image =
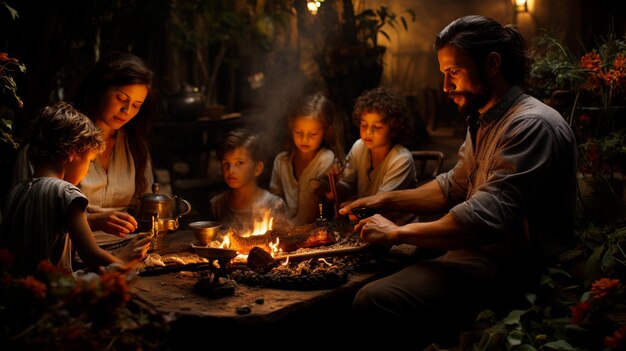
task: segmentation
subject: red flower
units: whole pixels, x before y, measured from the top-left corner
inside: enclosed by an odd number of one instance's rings
[[[604,339],[604,345],[610,350],[626,350],[626,325],[623,325],[615,331],[611,336],[606,336]]]
[[[47,286],[43,283],[32,276],[28,276],[24,278],[19,278],[14,280],[15,283],[31,291],[33,295],[43,300],[46,296],[47,290]]]
[[[602,298],[607,295],[613,290],[620,285],[619,279],[601,278],[592,283],[591,292],[591,297],[594,299],[598,299]]]
[[[572,324],[576,324],[580,325],[584,320],[587,314],[591,308],[591,304],[589,300],[588,300],[571,307],[571,318]]]
[[[588,124],[589,123],[591,119],[589,115],[585,114],[584,114],[579,117],[579,121],[584,124]]]
[[[42,260],[38,265],[37,269],[38,271],[43,273],[50,274],[59,273],[60,269],[56,266],[52,264],[49,260]]]

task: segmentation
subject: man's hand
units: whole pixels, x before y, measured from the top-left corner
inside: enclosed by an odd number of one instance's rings
[[[379,214],[376,214],[360,221],[355,225],[354,230],[356,233],[360,233],[361,238],[365,241],[372,244],[395,245],[397,240],[396,236],[397,234],[398,226],[389,220]]]
[[[377,194],[372,196],[364,197],[355,200],[351,202],[346,202],[341,204],[341,208],[339,210],[339,214],[344,215],[349,215],[350,221],[355,221],[359,219],[353,212],[354,208],[359,208],[372,209],[372,212],[378,212],[380,207],[380,195]]]
[[[87,218],[92,231],[102,230],[106,233],[116,235],[120,237],[124,237],[128,234],[134,232],[138,226],[136,219],[128,213],[119,211],[106,211],[108,212],[92,213],[88,214]]]

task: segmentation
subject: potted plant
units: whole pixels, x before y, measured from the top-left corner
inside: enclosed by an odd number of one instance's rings
[[[398,13],[383,5],[378,8],[367,8],[356,13],[352,0],[325,0],[321,5],[315,16],[307,11],[298,11],[299,19],[302,28],[301,35],[309,39],[312,43],[314,60],[328,90],[347,114],[351,113],[354,100],[364,91],[379,86],[384,66],[383,59],[386,49],[379,41],[379,34],[390,41],[389,29],[397,30],[401,27],[406,31],[408,27],[408,20],[415,21],[415,13],[410,8]]]
[[[235,90],[235,83],[232,77],[228,85],[218,84],[224,66],[231,70],[238,65],[238,51],[241,46],[253,47],[263,52],[269,51],[272,45],[274,25],[286,24],[285,15],[289,13],[290,7],[285,0],[269,0],[259,3],[249,0],[229,1],[225,0],[215,1],[192,0],[177,2],[172,11],[173,45],[189,55],[191,77],[183,85],[182,93],[187,96],[203,94],[204,113],[214,112],[220,115],[225,106],[218,99],[218,85],[228,87],[227,108],[233,108],[232,103]]]
[[[612,30],[607,36],[597,41],[595,47],[579,55],[574,54],[562,43],[545,33],[538,41],[535,59],[531,67],[530,92],[543,99],[562,113],[576,134],[579,152],[579,199],[580,219],[587,222],[594,222],[598,225],[624,220],[626,208],[625,204],[624,179],[626,168],[626,104],[626,37],[620,39]]]

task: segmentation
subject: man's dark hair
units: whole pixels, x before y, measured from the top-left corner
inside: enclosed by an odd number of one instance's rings
[[[480,15],[470,15],[459,18],[447,25],[437,36],[433,47],[438,50],[447,45],[452,45],[466,51],[479,66],[491,52],[497,52],[501,58],[503,75],[509,83],[523,85],[528,77],[530,65],[530,58],[525,40],[521,32],[515,27],[511,25],[503,26],[495,20]]]

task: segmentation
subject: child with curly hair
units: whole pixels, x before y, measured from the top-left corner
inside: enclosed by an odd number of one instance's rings
[[[342,201],[394,190],[413,188],[417,185],[415,165],[410,151],[400,143],[411,129],[412,122],[405,99],[399,94],[386,87],[382,86],[362,94],[356,101],[353,116],[353,121],[359,128],[360,138],[352,146],[346,158],[346,164],[343,172],[339,175],[338,190]]]

